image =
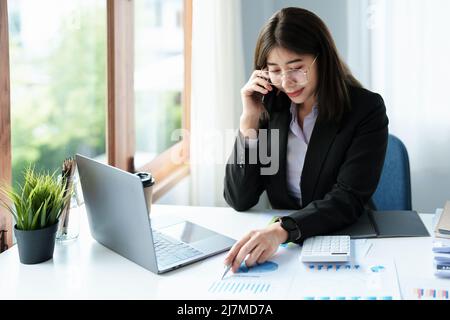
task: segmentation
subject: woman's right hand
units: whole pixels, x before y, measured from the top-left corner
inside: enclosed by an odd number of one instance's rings
[[[241,90],[241,96],[243,107],[243,111],[240,120],[240,129],[242,136],[254,139],[257,137],[256,131],[259,129],[258,126],[259,120],[261,113],[265,111],[262,100],[263,95],[267,94],[274,89],[267,80],[262,77],[261,71],[257,70],[252,73],[252,74],[249,80]]]

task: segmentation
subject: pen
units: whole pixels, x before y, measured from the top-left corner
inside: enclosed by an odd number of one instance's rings
[[[221,279],[222,281],[223,279],[228,272],[229,272],[232,267],[233,262],[228,265],[226,265],[226,269]],[[250,254],[247,254],[246,258],[244,260],[241,265],[243,264],[246,268],[247,267],[246,262],[247,259]]]
[[[221,280],[223,280],[223,279],[227,273],[228,273],[231,268],[232,264],[228,264],[230,265],[227,265],[224,273],[222,276]]]

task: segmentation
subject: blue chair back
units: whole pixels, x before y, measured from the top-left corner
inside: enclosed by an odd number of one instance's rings
[[[410,169],[408,153],[406,148],[400,139],[393,135],[389,135],[387,151],[381,177],[377,188],[372,198],[373,201],[377,210],[412,210],[411,190]]]

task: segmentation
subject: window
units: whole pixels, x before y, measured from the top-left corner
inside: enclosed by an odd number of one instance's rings
[[[186,175],[188,169],[186,165],[187,153],[187,137],[182,135],[180,129],[188,129],[188,122],[186,118],[188,111],[188,97],[186,93],[186,78],[190,77],[186,70],[189,53],[187,47],[190,42],[190,29],[189,24],[183,24],[181,17],[189,15],[190,7],[189,2],[181,0],[147,0],[135,2],[135,69],[134,73],[135,113],[135,152],[134,163],[136,170],[146,170],[152,172],[161,183],[155,187],[155,196],[157,200],[163,192],[162,188],[167,189],[167,184],[178,181],[178,177]]]
[[[78,152],[91,157],[105,156],[106,66],[106,6],[104,1],[100,0],[93,1],[17,0],[8,2],[9,28],[12,148],[12,183],[21,182],[22,170],[32,162],[38,170],[44,169],[52,172],[58,169],[64,159]],[[51,16],[46,13],[50,7],[52,11]]]
[[[189,130],[190,72],[190,51],[192,8],[192,0],[147,1],[141,0],[77,0],[67,1],[45,0],[0,1],[0,180],[7,183],[19,182],[21,170],[31,162],[39,169],[57,170],[65,158],[78,152],[130,171],[146,170],[152,172],[158,181],[154,196],[155,201],[188,173],[189,143],[187,134],[173,140],[172,134],[175,129]],[[0,209],[0,230],[8,245],[12,245],[11,218]],[[177,161],[172,161],[174,154],[179,156]],[[161,72],[148,70],[158,68]]]
[[[182,98],[184,69],[183,50],[183,28],[176,19],[182,10],[182,0],[149,0],[136,2],[135,9],[135,70],[134,74],[135,108],[135,121],[136,143],[135,166],[139,167],[152,160],[159,154],[175,144],[171,137],[173,131],[182,127]],[[160,39],[157,43],[154,39]]]

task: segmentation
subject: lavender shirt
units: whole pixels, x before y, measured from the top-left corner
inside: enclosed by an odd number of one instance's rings
[[[287,166],[286,170],[287,180],[287,187],[289,195],[297,199],[297,200],[302,207],[301,186],[300,188],[301,181],[301,177],[307,150],[308,146],[316,121],[318,114],[317,105],[313,106],[312,112],[306,116],[303,122],[303,130],[298,122],[297,111],[297,107],[295,103],[292,103],[290,110],[292,117],[288,136],[287,149]],[[248,146],[251,148],[256,148],[257,146],[258,139],[248,139]]]
[[[297,111],[297,107],[293,102],[290,109],[292,117],[288,136],[287,151],[287,167],[286,169],[288,193],[297,200],[302,207],[301,186],[300,188],[301,181],[301,177],[308,145],[315,125],[318,114],[317,106],[313,107],[312,112],[305,117],[303,123],[303,130],[298,122]]]

